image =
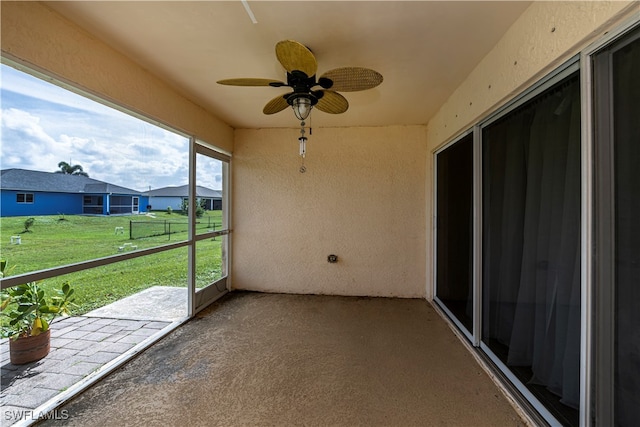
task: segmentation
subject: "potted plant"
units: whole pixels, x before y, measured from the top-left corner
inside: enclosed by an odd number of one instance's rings
[[[46,356],[49,352],[50,346],[50,323],[55,317],[68,314],[73,301],[74,291],[66,281],[55,296],[47,297],[39,282],[30,282],[3,290],[0,294],[1,300],[0,310],[2,311],[3,318],[0,334],[3,338],[9,338],[11,364],[24,364],[39,360]],[[0,273],[3,277],[5,273],[6,261],[0,260]]]

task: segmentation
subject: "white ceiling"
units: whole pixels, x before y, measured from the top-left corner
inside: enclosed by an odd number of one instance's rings
[[[262,113],[263,105],[280,93],[286,93],[289,88],[223,86],[215,83],[219,80],[238,77],[260,77],[286,81],[286,73],[275,57],[274,44],[283,39],[296,40],[309,47],[318,61],[318,75],[336,67],[355,66],[375,69],[385,77],[382,85],[368,91],[343,93],[350,103],[349,111],[335,116],[314,109],[310,123],[314,126],[371,126],[425,124],[528,6],[531,2],[435,1],[353,1],[252,1],[248,3],[258,22],[253,24],[241,1],[105,1],[53,1],[46,4],[126,55],[235,128],[296,127],[298,123],[290,108],[269,117]]]

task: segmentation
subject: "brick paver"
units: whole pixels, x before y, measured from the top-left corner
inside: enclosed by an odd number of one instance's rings
[[[12,365],[9,359],[9,345],[7,339],[0,340],[1,388],[0,393],[0,401],[2,425],[7,426],[19,420],[20,417],[33,417],[30,412],[100,368],[169,324],[170,322],[113,319],[77,316],[62,319],[51,324],[51,349],[49,355],[42,360],[25,365]]]

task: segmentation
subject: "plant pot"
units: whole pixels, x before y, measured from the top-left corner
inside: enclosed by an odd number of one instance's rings
[[[10,360],[13,365],[20,365],[30,363],[44,358],[50,352],[50,330],[48,329],[47,331],[35,336],[23,337],[16,339],[18,340],[9,339],[10,353]]]

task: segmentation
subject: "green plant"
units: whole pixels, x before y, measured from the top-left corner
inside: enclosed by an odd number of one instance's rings
[[[3,290],[0,294],[0,308],[2,315],[8,318],[8,322],[3,322],[0,334],[2,338],[9,337],[13,339],[30,336],[35,336],[48,330],[50,322],[57,316],[69,314],[69,308],[73,303],[74,291],[66,281],[60,290],[57,290],[57,295],[51,297],[47,300],[44,289],[41,288],[38,282],[30,282]],[[2,275],[6,273],[6,260],[1,260],[0,267]]]
[[[30,217],[24,221],[24,231],[26,232],[30,232],[29,228],[34,224],[36,218]]]
[[[0,259],[0,278],[3,278],[4,276],[9,274],[14,268],[15,270],[15,265],[7,269],[7,261],[4,259]]]
[[[203,207],[204,201],[198,198],[197,200],[196,198],[196,206],[195,215],[197,218],[201,218],[205,213],[205,209]],[[184,198],[181,204],[181,210],[183,215],[188,215],[189,207],[189,203],[188,199]]]
[[[168,206],[167,209],[167,214],[171,215],[173,211],[172,207],[170,206]]]

